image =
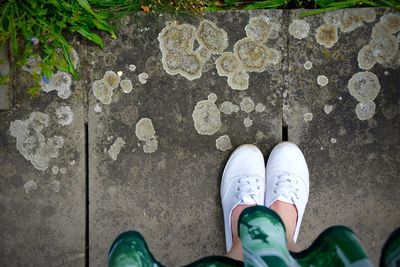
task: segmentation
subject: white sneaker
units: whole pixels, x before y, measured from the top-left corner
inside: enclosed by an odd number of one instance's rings
[[[265,175],[264,158],[262,153],[255,145],[242,145],[235,150],[230,157],[226,165],[222,176],[221,189],[221,195],[224,217],[226,244],[226,249],[228,253],[231,249],[232,245],[232,234],[231,217],[232,211],[238,204],[249,204],[262,205],[264,204],[265,182]]]
[[[272,151],[267,162],[266,171],[266,181],[265,206],[269,208],[277,200],[290,204],[294,204],[297,210],[297,222],[293,238],[296,243],[305,208],[308,201],[309,193],[309,173],[305,158],[298,146],[290,142],[282,142],[276,146]]]

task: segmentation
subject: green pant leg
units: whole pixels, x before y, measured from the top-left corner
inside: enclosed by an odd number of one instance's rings
[[[278,267],[297,266],[297,264],[293,259],[288,251],[285,234],[286,230],[282,221],[278,214],[268,208],[261,206],[248,207],[243,211],[239,218],[238,232],[242,243],[244,264],[246,266],[274,266]]]
[[[113,243],[110,249],[108,256],[108,267],[123,267],[130,266],[145,267],[149,267],[162,266],[160,263],[156,261],[154,257],[149,250],[147,244],[141,234],[135,231],[129,231],[123,233],[119,235]]]
[[[400,266],[400,228],[398,228],[392,233],[386,242],[382,250],[381,258],[380,261],[380,267],[396,267]]]
[[[373,265],[369,259],[363,247],[351,229],[344,226],[333,226],[322,232],[310,247],[298,253],[290,253],[300,266],[309,267],[313,266],[336,267],[372,267]]]

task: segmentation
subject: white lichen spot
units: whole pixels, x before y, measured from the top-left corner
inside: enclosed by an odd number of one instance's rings
[[[111,71],[106,71],[102,79],[94,81],[93,86],[92,85],[94,96],[101,102],[107,105],[111,103],[112,97],[113,92],[115,88],[117,88],[120,82],[120,78],[115,72]]]
[[[155,136],[145,141],[145,144],[143,146],[143,151],[146,153],[151,153],[155,152],[158,148],[158,141]]]
[[[396,55],[397,52],[399,48],[399,44],[397,41],[396,37],[390,34],[386,35],[382,35],[376,38],[373,37],[373,38],[370,43],[373,53],[376,57],[378,63],[382,64],[390,62]]]
[[[229,115],[235,112],[238,112],[240,107],[228,101],[226,101],[222,103],[219,108],[222,113]]]
[[[252,99],[248,97],[244,97],[240,103],[240,106],[241,110],[247,113],[251,113],[255,109],[255,105]]]
[[[109,155],[114,161],[117,160],[118,155],[120,152],[120,151],[125,144],[125,141],[120,137],[118,137],[114,143],[115,144],[111,145],[107,152]]]
[[[94,110],[95,113],[99,113],[102,112],[102,109],[100,105],[98,104],[96,104],[93,110]]]
[[[196,104],[195,108],[192,114],[192,117],[194,122],[194,126],[197,132],[202,135],[212,135],[220,129],[221,125],[220,112],[218,108],[215,104],[215,101],[210,101],[210,97],[207,98],[209,99],[200,101]]]
[[[221,53],[225,50],[228,45],[228,40],[227,33],[223,29],[219,28],[216,24],[211,21],[207,20],[202,20],[196,32],[196,38],[199,43],[212,53],[217,54]]]
[[[268,40],[269,39],[274,39],[278,37],[280,29],[280,25],[276,23],[271,22],[269,18],[266,16],[258,16],[256,17],[251,17],[248,24],[245,27],[246,35],[256,41],[262,43]]]
[[[57,166],[53,166],[51,170],[54,175],[57,175],[59,172],[59,167]]]
[[[148,78],[149,78],[148,74],[144,72],[143,72],[139,74],[138,77],[140,83],[143,84],[147,83]]]
[[[331,137],[330,142],[333,144],[337,143],[337,139],[333,138],[332,139]]]
[[[74,166],[76,163],[75,159],[74,161],[73,159],[70,163],[71,166]]]
[[[356,113],[359,120],[367,120],[371,118],[372,118],[375,113],[376,105],[373,101],[364,101],[366,102],[361,102],[357,104],[356,109]]]
[[[336,26],[332,24],[324,24],[319,27],[316,32],[315,36],[317,43],[326,47],[327,48],[331,48],[338,40],[338,31]]]
[[[124,93],[129,93],[131,92],[133,88],[131,80],[127,79],[125,79],[120,82],[120,85]]]
[[[324,75],[320,75],[317,77],[317,81],[318,85],[322,86],[322,87],[327,85],[329,81],[329,79]]]
[[[359,9],[348,9],[343,11],[343,15],[341,20],[340,27],[341,31],[345,33],[350,32],[362,26],[363,24],[364,19],[361,15]]]
[[[27,59],[27,63],[24,65],[22,67],[23,70],[28,72],[31,74],[33,74],[40,75],[42,70],[41,66],[42,64],[42,58],[36,55],[32,55]]]
[[[165,70],[168,74],[173,75],[180,74],[189,80],[193,80],[201,77],[204,60],[197,52],[193,51],[193,47],[196,29],[192,25],[186,24],[180,25],[170,25],[164,28],[160,33],[158,37],[162,54],[162,63]]]
[[[216,139],[216,148],[222,151],[226,151],[232,149],[232,145],[230,139],[228,135],[223,135]]]
[[[313,118],[313,114],[311,113],[305,113],[303,116],[304,120],[307,122],[311,121]]]
[[[266,50],[266,58],[267,64],[278,64],[281,60],[281,54],[278,50],[270,48]]]
[[[248,89],[249,85],[249,76],[247,72],[243,70],[240,70],[228,76],[228,81],[227,79],[228,84],[232,89],[237,90],[244,90]]]
[[[266,137],[264,133],[263,132],[258,130],[256,133],[256,141],[259,142]]]
[[[174,54],[178,54],[190,51],[193,49],[193,45],[195,36],[196,28],[189,24],[174,25],[172,24],[164,28],[160,33],[158,37],[160,44],[160,48],[163,54],[167,54],[170,53]]]
[[[324,108],[324,112],[327,114],[331,113],[333,109],[333,106],[331,105],[325,105]]]
[[[140,141],[144,141],[145,143],[143,146],[143,151],[146,153],[151,153],[155,152],[158,148],[158,142],[157,138],[155,134],[155,130],[152,122],[151,119],[147,118],[141,118],[136,125],[135,133],[137,137]]]
[[[260,103],[258,103],[255,107],[255,111],[259,113],[261,113],[265,111],[266,110],[266,106],[264,104]]]
[[[26,193],[30,193],[36,190],[37,188],[37,183],[35,181],[31,180],[27,181],[24,185],[25,194]]]
[[[62,106],[56,109],[56,116],[58,119],[58,123],[63,126],[70,125],[73,120],[74,115],[70,107],[68,106]]]
[[[393,13],[390,13],[383,15],[380,20],[380,22],[388,31],[389,32],[393,34],[399,32],[400,30],[400,15],[398,14]]]
[[[377,57],[374,53],[374,51],[371,45],[367,44],[369,45],[366,45],[362,48],[360,50],[357,57],[358,63],[359,68],[366,70],[373,68],[373,67],[377,62]]]
[[[141,118],[136,125],[136,128],[135,133],[138,139],[142,141],[145,141],[149,139],[155,135],[155,130],[153,125],[151,119],[147,118]]]
[[[264,72],[267,62],[267,50],[266,46],[253,40],[253,39],[248,37],[240,40],[235,43],[234,48],[234,53],[239,60],[243,65],[246,70],[252,72]]]
[[[379,83],[378,78],[374,73],[368,71],[364,72],[361,72],[354,74],[348,83],[348,89],[351,95],[357,99],[358,101],[362,102],[370,100],[374,100],[378,94],[381,87]]]
[[[298,39],[303,39],[307,37],[309,33],[310,27],[310,25],[304,20],[299,20],[295,19],[297,20],[293,20],[289,27],[289,33],[293,36]]]
[[[121,71],[117,71],[117,74],[120,78],[123,74],[123,72]]]
[[[34,167],[39,170],[46,170],[48,167],[50,159],[58,157],[58,150],[64,145],[63,138],[59,136],[54,136],[46,139],[42,132],[43,129],[48,126],[49,121],[49,117],[47,114],[39,112],[32,112],[27,120],[24,121],[18,120],[11,122],[10,127],[10,134],[16,138],[16,148],[27,160],[31,162]]]
[[[131,63],[128,67],[128,69],[132,72],[134,72],[136,69],[136,65],[132,64]]]
[[[70,88],[72,83],[72,79],[70,74],[62,71],[57,71],[56,73],[52,75],[49,81],[47,82],[43,79],[40,83],[43,92],[57,91],[58,96],[63,99],[67,99],[71,94],[71,90]]]
[[[238,58],[231,52],[225,52],[221,54],[221,55],[216,61],[216,66],[219,76],[228,76],[238,70],[241,65],[241,64]]]
[[[248,127],[252,126],[253,122],[253,120],[252,120],[248,117],[246,117],[243,122],[245,126],[245,127],[249,128]]]
[[[61,167],[63,168],[60,168],[59,172],[60,170],[60,174],[66,174],[67,173],[67,169],[65,167]]]
[[[51,187],[53,191],[58,193],[60,190],[61,185],[60,181],[56,180],[55,180],[51,182]]]
[[[303,64],[305,65],[303,65],[306,70],[310,70],[311,69],[313,65],[311,61],[307,61]]]
[[[342,101],[343,99],[340,95],[338,98],[339,101]]]
[[[389,71],[384,71],[384,75],[386,76],[389,75]]]

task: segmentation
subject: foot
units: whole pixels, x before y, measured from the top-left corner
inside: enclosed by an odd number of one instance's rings
[[[272,209],[278,213],[284,222],[290,237],[287,243],[296,242],[298,235],[305,208],[308,201],[309,193],[309,174],[307,165],[304,156],[299,148],[295,144],[288,142],[284,142],[279,144],[274,148],[269,157],[266,168],[266,181],[265,206]]]
[[[250,205],[263,205],[264,201],[265,183],[265,176],[264,159],[260,150],[255,145],[242,145],[233,152],[226,165],[222,176],[221,189],[221,197],[224,216],[226,247],[227,253],[231,250],[234,239],[238,240],[236,229],[235,230],[235,237],[233,236],[232,229],[232,215],[238,215],[232,211],[239,205],[246,205],[240,208]],[[237,219],[236,217],[236,227],[237,229]]]

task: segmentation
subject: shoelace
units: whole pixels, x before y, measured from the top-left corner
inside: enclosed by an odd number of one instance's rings
[[[238,184],[236,197],[241,200],[241,201],[246,203],[251,199],[256,203],[257,203],[255,198],[258,194],[258,190],[260,190],[260,180],[262,180],[258,177],[252,176],[243,176],[239,178],[238,179]]]
[[[290,200],[299,199],[299,188],[300,178],[297,176],[290,173],[283,173],[278,175],[277,176],[277,180],[275,184],[274,194],[279,195],[281,195]]]

